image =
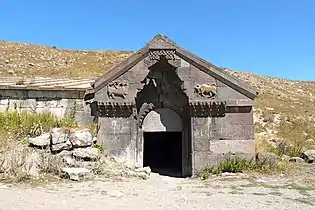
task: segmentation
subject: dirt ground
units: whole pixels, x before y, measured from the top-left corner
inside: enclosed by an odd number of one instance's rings
[[[150,179],[146,180],[141,180],[133,178],[126,178],[119,180],[96,180],[80,182],[72,182],[68,181],[60,183],[55,183],[47,185],[35,185],[17,184],[19,185],[0,184],[0,210],[23,209],[23,210],[46,209],[105,209],[122,210],[139,209],[143,210],[148,209],[179,209],[183,210],[198,209],[253,209],[257,210],[264,209],[285,209],[289,210],[294,209],[315,209],[315,189],[313,179],[301,179],[302,176],[296,175],[289,178],[282,176],[273,176],[257,177],[250,175],[232,175],[216,177],[210,179],[206,181],[195,179],[172,178],[152,173]],[[314,177],[314,166],[312,170],[304,171],[304,177]]]

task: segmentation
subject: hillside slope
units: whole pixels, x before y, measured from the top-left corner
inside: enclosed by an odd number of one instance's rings
[[[21,43],[4,41],[0,41],[0,76],[7,76],[22,75],[24,71],[26,75],[31,75],[51,77],[92,78],[100,76],[103,72],[132,54],[132,52],[104,51],[100,50],[94,51],[63,50],[52,47],[43,46],[25,43]]]
[[[227,73],[232,74],[240,78],[259,89],[260,94],[255,101],[255,136],[262,145],[258,145],[258,149],[263,148],[270,144],[275,148],[283,140],[289,143],[296,150],[290,151],[293,155],[299,153],[300,147],[307,147],[315,143],[312,139],[315,139],[315,82],[309,82],[286,80],[272,77],[260,76],[252,74],[224,69]],[[88,51],[66,50],[57,49],[54,47],[41,46],[32,44],[0,41],[0,76],[18,76],[24,74],[28,76],[36,75],[37,76],[62,77],[79,78],[96,78],[109,69],[132,54],[132,52],[106,51]],[[310,145],[304,145],[307,141]]]

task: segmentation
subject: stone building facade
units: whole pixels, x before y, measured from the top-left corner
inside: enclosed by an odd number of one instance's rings
[[[108,154],[114,156],[119,160],[132,167],[150,166],[152,170],[161,173],[183,176],[191,176],[199,169],[208,164],[213,165],[217,164],[229,155],[240,155],[251,158],[255,152],[255,148],[253,124],[253,102],[257,94],[256,90],[238,79],[226,73],[220,68],[198,57],[179,46],[164,35],[157,35],[145,46],[98,79],[92,85],[93,91],[87,94],[87,99],[94,101],[91,105],[92,115],[98,119],[98,140],[104,147]]]

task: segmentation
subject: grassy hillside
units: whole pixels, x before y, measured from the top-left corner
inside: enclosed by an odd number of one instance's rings
[[[18,43],[14,42],[0,41],[0,76],[23,75],[23,71],[27,75],[32,75],[54,77],[86,78],[94,78],[100,76],[105,71],[132,54],[132,52],[102,51],[87,51],[67,50],[63,50],[53,47],[42,46],[25,43]]]
[[[260,94],[255,102],[255,133],[258,144],[258,150],[264,150],[270,146],[272,150],[278,147],[279,143],[285,141],[292,148],[287,153],[293,155],[298,154],[303,147],[310,147],[315,144],[312,139],[315,139],[315,82],[309,82],[286,80],[272,77],[260,76],[242,72],[238,72],[226,69],[227,73],[232,74],[246,81],[260,90]],[[0,41],[0,76],[29,75],[57,77],[84,78],[96,78],[109,69],[132,54],[132,52],[104,51],[88,51],[66,50],[57,49],[54,47],[49,47],[23,43]]]

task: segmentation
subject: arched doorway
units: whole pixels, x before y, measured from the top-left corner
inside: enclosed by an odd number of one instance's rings
[[[149,112],[144,119],[142,124],[143,138],[143,166],[150,166],[152,171],[158,173],[162,175],[177,176],[182,176],[182,164],[183,132],[183,123],[182,119],[176,112],[169,108],[158,108]]]

